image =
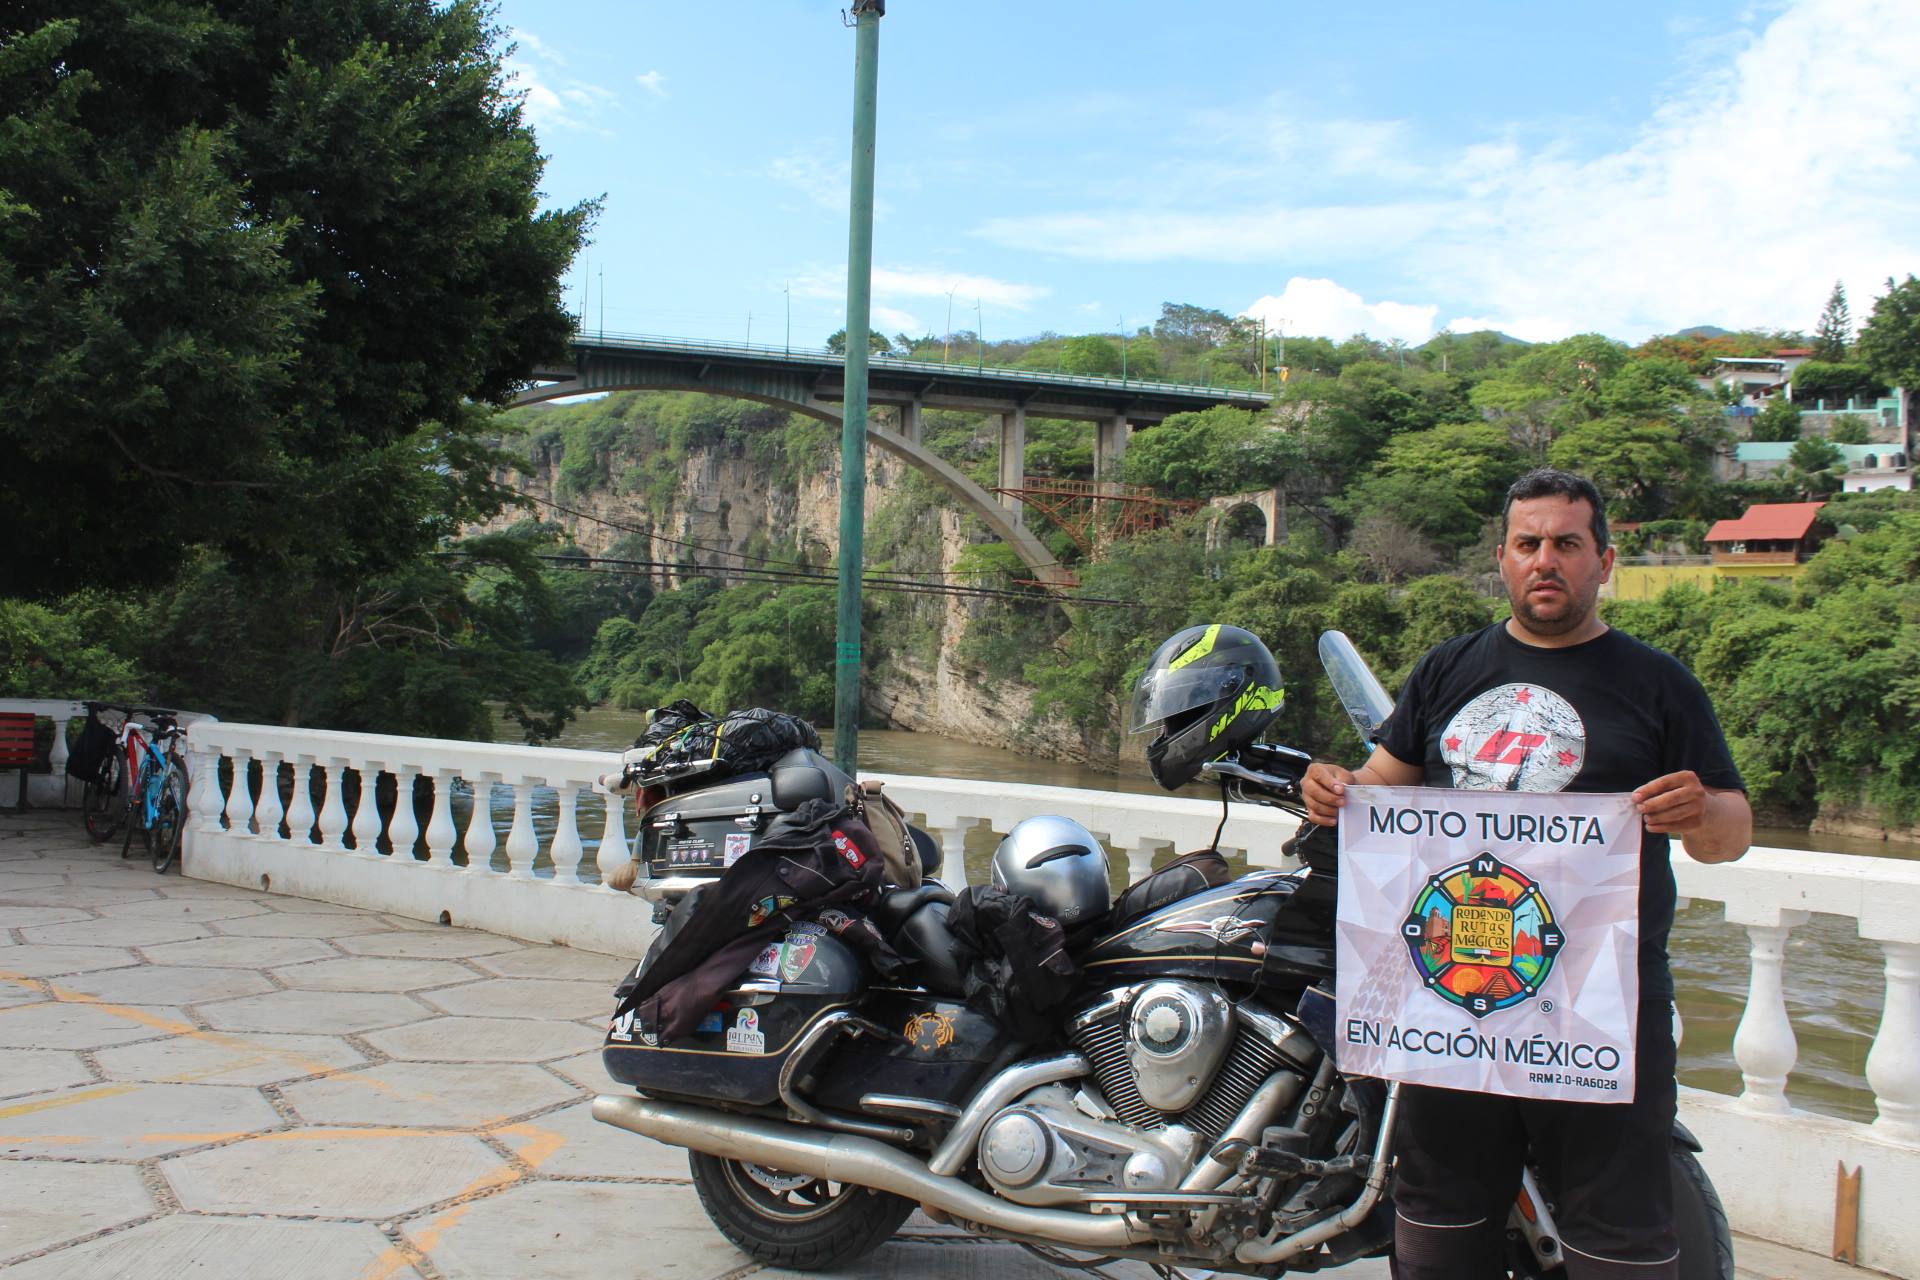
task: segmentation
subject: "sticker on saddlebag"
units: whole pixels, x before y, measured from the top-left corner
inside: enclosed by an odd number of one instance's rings
[[[735,1025],[727,1030],[726,1048],[730,1052],[765,1054],[765,1036],[760,1030],[757,1012],[750,1008],[740,1010]]]
[[[724,837],[723,866],[730,867],[749,851],[752,836],[747,833],[726,833]]]
[[[608,1034],[610,1040],[629,1044],[633,1039],[633,1030],[636,1011],[630,1010],[615,1017],[610,1024]]]
[[[748,967],[748,972],[754,975],[772,977],[778,972],[781,956],[782,944],[774,943],[769,945],[758,954]]]

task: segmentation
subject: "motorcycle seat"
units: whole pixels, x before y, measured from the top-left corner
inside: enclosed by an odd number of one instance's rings
[[[922,886],[920,890],[902,891],[917,896],[929,888],[939,888],[941,893],[923,900],[916,910],[902,922],[892,937],[893,944],[900,953],[913,961],[913,974],[930,992],[956,998],[965,997],[965,985],[962,946],[947,924],[954,897],[940,886]]]
[[[888,891],[880,898],[871,911],[871,916],[885,937],[892,939],[911,916],[929,903],[940,903],[950,907],[955,900],[953,893],[938,881],[928,881],[913,889],[896,888]]]

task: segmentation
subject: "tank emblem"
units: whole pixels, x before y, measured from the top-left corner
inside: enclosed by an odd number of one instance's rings
[[[1158,926],[1159,931],[1202,935],[1212,937],[1217,944],[1225,945],[1239,941],[1258,928],[1260,922],[1246,920],[1236,916],[1219,916],[1207,921],[1183,921]]]
[[[756,1010],[749,1008],[739,1011],[735,1024],[726,1031],[726,1047],[729,1052],[764,1054],[766,1050],[765,1034],[759,1029],[759,1018]]]
[[[903,1035],[915,1050],[932,1053],[951,1044],[955,1035],[954,1021],[947,1015],[935,1012],[922,1012],[914,1015],[905,1025]]]
[[[779,976],[783,983],[795,983],[812,962],[816,949],[815,940],[810,936],[802,935],[796,936],[790,935],[788,940],[780,945]]]
[[[1401,929],[1415,968],[1429,991],[1478,1018],[1529,1000],[1544,984],[1566,937],[1539,885],[1517,869],[1484,852],[1469,861],[1445,869],[1424,883]]]

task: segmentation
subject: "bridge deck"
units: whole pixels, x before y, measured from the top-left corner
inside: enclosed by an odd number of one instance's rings
[[[592,1093],[611,1089],[597,1058],[610,987],[628,960],[150,872],[77,834],[74,815],[44,812],[0,821],[0,1162],[0,1267],[10,1278],[277,1274],[289,1280],[637,1276],[703,1280],[788,1274],[755,1268],[711,1229],[688,1184],[683,1153],[594,1123],[586,1110]],[[845,1276],[937,1279],[988,1276],[1027,1280],[1063,1275],[1007,1245],[982,1242],[915,1217],[897,1240]],[[1742,1238],[1742,1277],[1799,1280],[1869,1274]],[[1385,1264],[1371,1261],[1339,1272],[1359,1280],[1385,1277]],[[1147,1280],[1143,1266],[1111,1266],[1115,1278]]]

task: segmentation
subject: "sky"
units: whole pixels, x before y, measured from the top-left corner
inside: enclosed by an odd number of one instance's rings
[[[1836,279],[1844,283],[1858,325],[1889,278],[1920,272],[1920,4],[1912,0],[1621,0],[1608,6],[1481,0],[1450,6],[1383,0],[1352,6],[1257,0],[1157,4],[1123,0],[892,0],[880,30],[873,325],[891,336],[979,330],[989,339],[1137,330],[1170,301],[1258,317],[1282,333],[1422,342],[1437,332],[1492,328],[1535,342],[1591,331],[1632,342],[1694,325],[1811,331]],[[815,347],[843,325],[854,43],[837,4],[799,0],[500,0],[498,20],[518,46],[507,65],[548,163],[542,191],[551,206],[604,197],[592,243],[567,280],[567,302],[589,329]]]

